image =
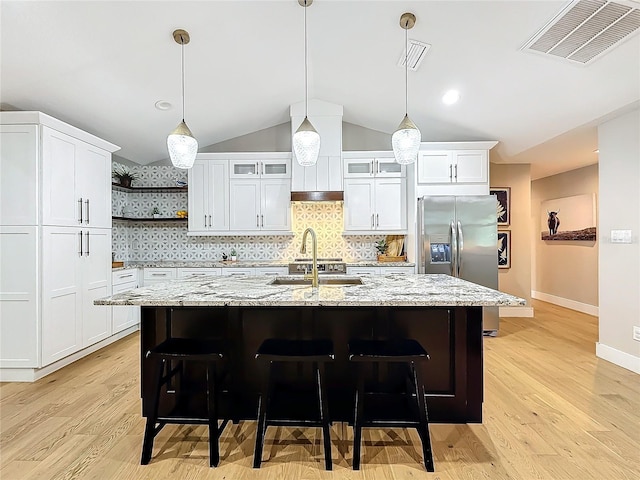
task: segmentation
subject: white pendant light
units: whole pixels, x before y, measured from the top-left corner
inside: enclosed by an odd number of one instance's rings
[[[186,124],[184,118],[185,103],[184,58],[184,45],[189,43],[190,39],[188,32],[179,28],[173,32],[174,40],[181,45],[182,53],[182,121],[177,127],[167,138],[167,145],[171,162],[176,168],[187,169],[191,168],[194,163],[199,144]]]
[[[304,13],[304,47],[305,69],[305,118],[294,134],[292,139],[293,149],[298,163],[303,166],[312,166],[317,163],[320,147],[320,136],[309,120],[308,116],[307,67],[307,49],[306,14],[306,8],[312,4],[313,0],[298,0],[298,3],[305,8]]]
[[[415,25],[416,17],[411,13],[403,13],[400,19],[400,25],[405,31],[405,116],[392,136],[392,146],[396,162],[400,164],[410,164],[416,161],[418,152],[420,147],[421,137],[420,131],[408,116],[408,29],[410,29]]]

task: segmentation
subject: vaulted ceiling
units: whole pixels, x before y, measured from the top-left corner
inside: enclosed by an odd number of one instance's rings
[[[409,74],[409,113],[422,132],[423,141],[499,140],[491,161],[507,163],[531,163],[534,179],[596,162],[596,127],[602,120],[640,104],[640,36],[635,34],[587,66],[523,51],[521,47],[567,5],[567,1],[371,1],[317,0],[307,9],[309,52],[309,96],[344,106],[344,121],[387,133],[393,132],[404,114],[404,69],[397,66],[404,49],[404,31],[398,24],[402,12],[413,12],[418,20],[409,37],[432,45],[417,71]],[[186,121],[202,147],[285,122],[289,120],[289,105],[304,100],[303,9],[296,0],[264,1],[68,1],[1,1],[0,6],[1,38],[0,100],[5,108],[43,111],[121,146],[120,156],[142,165],[167,158],[166,136],[181,120],[180,48],[172,38],[173,29],[185,28],[192,40],[185,48],[186,76]],[[446,107],[440,99],[448,88],[461,90],[459,103]],[[153,106],[162,99],[174,107],[164,112]],[[638,3],[622,0],[625,4],[639,7]]]

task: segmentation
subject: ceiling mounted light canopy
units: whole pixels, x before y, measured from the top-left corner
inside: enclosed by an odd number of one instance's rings
[[[320,137],[318,133],[311,123],[308,118],[308,102],[307,61],[307,35],[306,8],[312,4],[313,0],[298,0],[298,2],[304,9],[304,52],[305,74],[305,118],[294,134],[292,140],[293,149],[298,163],[303,166],[312,166],[317,163],[320,147]]]
[[[193,167],[199,144],[186,124],[184,119],[185,103],[185,86],[184,63],[184,45],[188,44],[190,40],[189,34],[185,30],[179,29],[173,32],[174,41],[181,45],[182,70],[182,120],[175,130],[170,133],[167,139],[167,145],[171,161],[174,166],[178,168],[187,169]]]
[[[400,21],[400,25],[405,31],[405,115],[397,129],[392,136],[392,146],[396,162],[400,164],[409,164],[416,161],[418,152],[420,147],[421,137],[421,132],[408,116],[408,66],[407,62],[408,50],[408,30],[414,26],[416,21],[415,15],[407,12],[401,15]]]

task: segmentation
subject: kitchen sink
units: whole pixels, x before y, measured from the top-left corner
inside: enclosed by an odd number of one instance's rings
[[[363,285],[362,279],[359,277],[344,277],[338,278],[334,277],[330,278],[325,278],[319,277],[319,285],[330,286]],[[277,277],[269,283],[275,285],[311,285],[311,279],[284,277]]]

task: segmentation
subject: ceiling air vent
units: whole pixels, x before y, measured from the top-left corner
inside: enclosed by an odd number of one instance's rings
[[[428,51],[431,47],[431,45],[426,43],[411,39],[409,39],[408,54],[406,56],[406,50],[402,52],[402,54],[398,62],[399,67],[405,68],[405,56],[407,57],[408,70],[416,71]]]
[[[603,0],[578,0],[573,2],[561,12],[547,25],[534,36],[522,49],[523,50],[565,59],[575,63],[587,64],[596,59],[615,45],[635,32],[640,28],[640,9],[623,3]]]

